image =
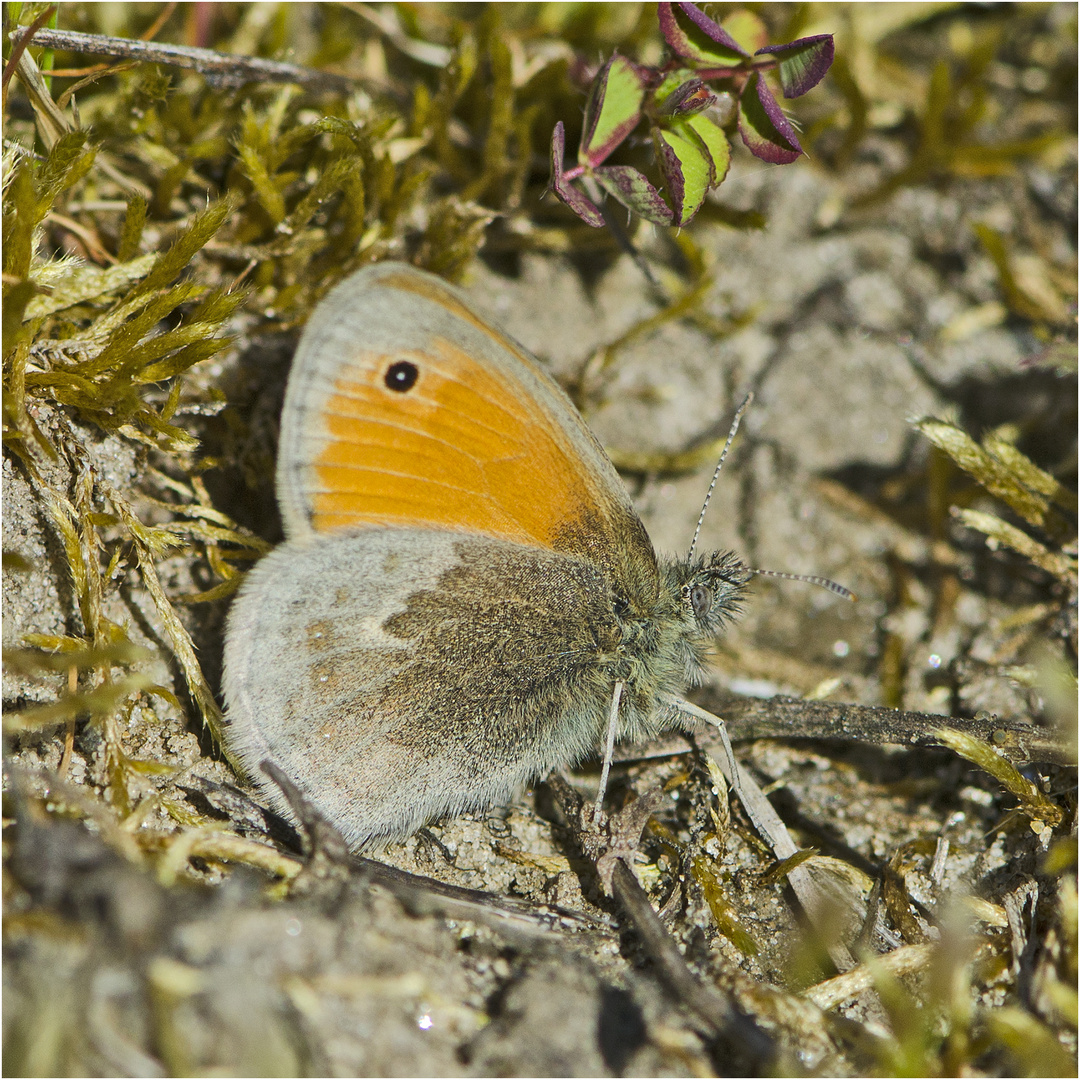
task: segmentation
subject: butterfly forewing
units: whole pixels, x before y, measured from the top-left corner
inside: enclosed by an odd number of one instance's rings
[[[438,279],[397,263],[362,270],[331,293],[313,316],[295,356],[282,422],[277,484],[289,537],[376,525],[426,527],[474,533],[590,556],[617,578],[626,556],[656,568],[651,546],[619,478],[570,401],[523,349],[475,315],[460,295]]]

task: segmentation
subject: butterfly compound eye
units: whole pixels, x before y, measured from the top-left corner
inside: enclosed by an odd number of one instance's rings
[[[416,383],[419,375],[419,371],[416,365],[409,361],[402,360],[392,363],[384,375],[384,383],[388,389],[402,393],[409,391]]]
[[[692,609],[696,618],[703,619],[709,614],[713,601],[713,591],[704,585],[695,585],[690,591],[689,597]]]

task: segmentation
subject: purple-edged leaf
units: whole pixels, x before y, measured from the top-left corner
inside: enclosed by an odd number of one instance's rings
[[[558,121],[553,131],[551,147],[551,177],[548,188],[587,224],[594,227],[603,227],[605,223],[601,211],[587,196],[565,179],[563,166],[565,151],[565,130],[562,121]]]
[[[594,79],[586,107],[584,127],[578,157],[580,164],[594,167],[608,157],[636,126],[641,114],[644,87],[633,62],[614,53]]]
[[[595,179],[618,201],[647,220],[656,224],[669,225],[674,224],[674,214],[655,187],[640,172],[628,166],[605,166],[597,169],[594,174]]]
[[[736,41],[723,26],[719,25],[701,10],[695,3],[681,1],[675,4],[661,5],[677,9],[676,14],[682,14],[700,31],[711,41],[731,49],[738,51],[740,47]]]
[[[657,95],[657,116],[680,117],[698,113],[716,103],[716,97],[699,78],[693,77],[679,86],[661,99],[659,91]]]
[[[704,201],[714,174],[711,159],[697,138],[668,129],[654,128],[652,134],[661,171],[664,175],[674,212],[674,224],[683,225],[692,219]]]
[[[799,97],[815,86],[826,74],[834,59],[834,42],[831,33],[799,39],[786,45],[770,46],[757,50],[757,55],[771,54],[777,57],[779,75],[785,98]]]
[[[761,76],[755,72],[750,78],[740,97],[739,130],[744,143],[753,154],[760,159],[775,164],[787,164],[796,160],[803,152],[793,128]]]
[[[720,25],[722,30],[746,53],[750,54],[764,46],[768,40],[768,31],[762,20],[752,12],[739,9],[724,19]]]
[[[675,54],[698,63],[718,67],[736,67],[749,56],[730,35],[692,3],[661,3],[657,5],[658,21],[665,40]]]

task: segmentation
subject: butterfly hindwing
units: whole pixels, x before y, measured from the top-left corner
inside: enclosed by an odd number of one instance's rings
[[[535,547],[443,531],[373,528],[281,545],[253,570],[233,606],[226,649],[227,746],[251,777],[262,780],[258,764],[270,757],[315,798],[353,846],[408,833],[425,820],[506,799],[520,784],[595,747],[605,721],[609,691],[603,656],[612,654],[617,636],[604,577],[587,562]]]

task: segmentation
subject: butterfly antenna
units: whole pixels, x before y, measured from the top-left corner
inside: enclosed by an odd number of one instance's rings
[[[845,587],[827,578],[809,575],[800,575],[778,571],[751,569],[750,572],[755,575],[768,576],[790,580],[801,581],[821,586],[838,595],[853,602],[857,600],[857,595]]]
[[[697,523],[690,548],[688,558],[692,558],[695,550],[704,518],[725,459],[738,429],[742,416],[755,398],[752,390],[746,396],[735,415],[724,447],[713,475]]]

